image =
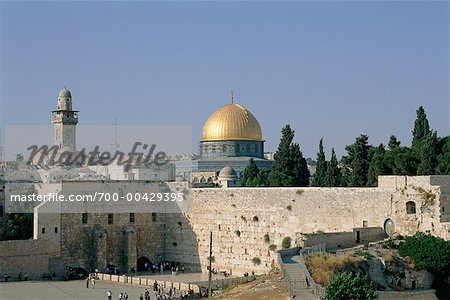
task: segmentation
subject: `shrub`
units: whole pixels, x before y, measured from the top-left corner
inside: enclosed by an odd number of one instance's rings
[[[239,238],[241,234],[240,230],[236,230],[235,233]]]
[[[417,233],[413,236],[406,237],[404,241],[399,244],[398,249],[400,256],[404,257],[408,256],[413,259],[418,269],[426,269],[434,273],[444,272],[450,270],[450,242],[444,240],[440,238],[422,233]]]
[[[291,238],[289,237],[285,237],[282,241],[282,248],[286,249],[291,247]]]
[[[246,221],[246,217],[245,216],[241,216],[241,220]]]
[[[270,245],[269,245],[268,249],[271,251],[275,251],[277,247],[276,245],[272,244]]]
[[[305,262],[311,275],[316,283],[324,286],[328,284],[335,271],[342,271],[347,264],[351,264],[356,265],[363,260],[361,257],[356,257],[349,254],[339,255],[330,254],[326,253],[318,253],[314,254],[305,256]]]
[[[260,265],[261,263],[261,261],[259,257],[253,257],[252,260],[253,264],[256,265]]]
[[[254,222],[258,222],[259,220],[258,216],[254,216],[253,219]]]
[[[290,205],[289,205],[285,208],[289,211],[293,210],[292,209],[292,206]]]
[[[302,195],[304,192],[304,190],[300,189],[296,191],[297,196],[298,195]]]
[[[384,244],[383,243],[383,248],[394,249],[398,248],[397,247],[397,245],[394,240],[390,239]]]
[[[377,298],[374,288],[368,278],[369,277],[358,275],[360,274],[354,275],[350,273],[344,272],[333,276],[328,284],[325,289],[324,300],[330,300],[353,299],[360,299],[373,300]]]
[[[268,233],[267,232],[264,236],[264,240],[266,243],[270,243],[270,237]]]
[[[368,251],[364,251],[357,249],[359,250],[355,250],[354,253],[355,255],[365,257],[363,258],[368,259],[372,257],[372,256]]]

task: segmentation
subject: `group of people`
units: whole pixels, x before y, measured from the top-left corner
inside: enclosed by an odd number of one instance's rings
[[[21,280],[27,281],[29,277],[28,273],[26,273],[22,274],[22,272],[19,272],[17,279],[19,281],[23,281]],[[6,282],[12,277],[6,273],[5,272],[3,276],[5,281]]]
[[[92,288],[96,288],[95,287],[96,282],[94,277],[87,277],[85,281],[86,283],[86,288],[89,288],[89,284],[91,284]]]
[[[185,266],[177,262],[168,262],[164,262],[154,263],[150,262],[146,262],[144,265],[144,271],[150,271],[153,273],[159,272],[162,273],[165,271],[170,271],[177,274],[185,271]]]
[[[125,292],[120,292],[118,295],[118,300],[128,300],[128,294]],[[107,298],[108,300],[112,300],[112,294],[111,290],[108,290],[107,294]]]
[[[146,289],[144,293],[140,295],[140,300],[172,300],[179,299],[184,300],[193,299],[194,293],[192,289],[188,291],[182,291],[178,290],[174,287],[164,287],[155,281],[153,284],[153,291],[154,297],[150,297],[150,292]]]

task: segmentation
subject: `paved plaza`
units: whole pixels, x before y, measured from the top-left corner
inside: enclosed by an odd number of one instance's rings
[[[0,300],[21,300],[23,299],[42,300],[83,299],[92,300],[107,299],[106,293],[109,289],[113,294],[113,299],[117,299],[120,292],[126,292],[129,296],[129,300],[139,300],[139,296],[144,293],[147,288],[149,290],[153,300],[152,286],[148,287],[119,283],[113,283],[97,280],[94,288],[91,283],[87,289],[85,280],[75,280],[73,281],[36,281],[6,282],[0,282]],[[143,275],[136,275],[142,278],[148,278],[152,280],[161,280],[171,282],[179,282],[197,284],[203,286],[207,286],[208,274],[204,273],[189,273],[177,275],[167,274]],[[217,280],[223,280],[225,277],[218,275],[213,275],[213,286],[217,285]]]
[[[110,290],[113,294],[113,299],[118,299],[118,294],[121,292],[126,292],[129,296],[129,300],[139,299],[139,296],[145,292],[145,287],[141,287],[123,284],[115,284],[101,281],[97,281],[93,289],[91,284],[88,289],[84,280],[79,280],[75,281],[26,281],[18,282],[0,283],[0,299],[5,300],[24,300],[28,299],[37,300],[53,300],[72,299],[103,300],[107,299],[107,291]],[[151,292],[151,288],[147,289]]]

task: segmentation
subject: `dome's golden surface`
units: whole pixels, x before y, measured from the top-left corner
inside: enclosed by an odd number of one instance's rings
[[[262,135],[261,128],[258,122],[251,112],[239,105],[234,103],[231,103],[223,106],[210,115],[203,127],[202,141],[234,140],[245,140],[262,141]]]

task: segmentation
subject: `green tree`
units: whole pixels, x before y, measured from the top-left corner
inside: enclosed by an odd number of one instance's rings
[[[261,187],[265,187],[270,185],[269,182],[269,177],[270,171],[266,169],[260,169],[256,180],[256,184],[255,186]]]
[[[426,137],[430,134],[430,129],[426,114],[424,109],[421,105],[416,112],[416,119],[414,124],[414,128],[412,132],[413,136],[412,145],[413,147],[419,143]]]
[[[319,151],[317,154],[316,172],[315,172],[313,181],[312,182],[312,186],[320,187],[327,186],[326,182],[327,164],[324,151],[323,144],[323,138],[321,138],[319,142]]]
[[[419,269],[426,269],[436,274],[444,272],[448,275],[450,272],[450,242],[445,240],[428,234],[421,233],[417,233],[413,236],[406,237],[405,241],[400,244],[398,248],[399,254],[403,257],[408,256],[412,258]]]
[[[386,151],[383,144],[381,144],[377,147],[370,147],[370,160],[367,183],[368,186],[377,186],[378,181],[377,180],[379,175],[387,175],[392,174],[392,170],[386,165],[385,159]]]
[[[377,298],[374,287],[369,280],[367,276],[363,276],[358,274],[355,275],[351,273],[345,272],[341,273],[333,276],[328,284],[325,289],[324,300],[372,300]]]
[[[292,163],[291,168],[286,171],[287,175],[293,177],[293,186],[305,187],[309,185],[309,181],[310,173],[307,164],[306,160],[303,156],[302,152],[301,152],[299,144],[293,143],[290,148],[290,154]]]
[[[282,172],[286,172],[290,167],[291,162],[290,155],[290,149],[294,136],[294,132],[288,123],[281,131],[282,134],[278,148],[274,155],[273,169]]]
[[[369,168],[370,159],[369,154],[368,136],[363,134],[357,137],[354,144],[345,146],[348,155],[343,157],[342,161],[347,170],[344,174],[348,177],[344,181],[350,186],[359,186],[359,187],[367,185],[367,176]]]
[[[32,237],[33,233],[33,213],[13,213],[8,215],[9,217],[5,225],[5,231],[4,236],[5,234],[6,239],[16,240],[21,239],[28,239]]]
[[[393,175],[417,175],[417,167],[419,162],[414,153],[412,149],[408,147],[397,147],[386,152],[385,157],[385,162],[387,166],[391,171]]]
[[[245,169],[244,170],[244,174],[242,182],[242,186],[245,186],[250,187],[255,186],[254,184],[257,179],[258,173],[259,175],[259,170],[253,158],[250,158],[249,163]]]
[[[397,140],[397,138],[393,135],[391,135],[389,140],[388,145],[389,150],[392,150],[398,148],[400,146],[401,142]]]
[[[416,152],[420,162],[417,169],[417,175],[431,175],[435,174],[435,170],[438,163],[437,159],[438,143],[438,139],[436,131],[433,131],[422,139],[416,146]]]
[[[274,155],[273,172],[278,172],[269,175],[269,182],[271,186],[307,186],[309,182],[309,173],[306,161],[297,143],[293,143],[294,133],[289,124],[282,129],[282,136],[277,150]],[[277,185],[281,183],[284,185]]]
[[[327,164],[326,177],[325,182],[325,186],[332,187],[336,187],[341,185],[341,173],[339,168],[337,159],[334,148],[332,148],[331,157],[330,161]]]
[[[287,175],[286,174],[279,171],[273,170],[268,174],[268,182],[270,186],[275,187],[289,187],[294,185],[294,181],[292,177]]]
[[[449,136],[442,138],[440,141],[440,153],[437,158],[438,162],[437,168],[436,169],[436,173],[442,175],[450,175],[450,136]]]

